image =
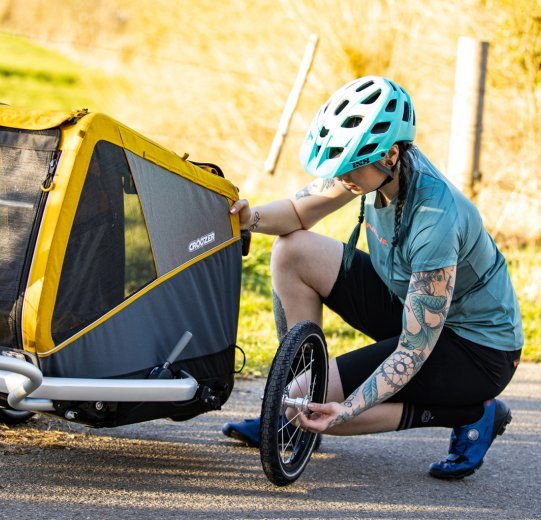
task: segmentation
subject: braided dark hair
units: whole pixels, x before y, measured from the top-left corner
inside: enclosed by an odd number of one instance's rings
[[[411,182],[412,172],[412,159],[411,154],[413,151],[413,145],[410,143],[400,142],[397,143],[399,150],[399,159],[395,165],[391,169],[394,173],[398,167],[399,171],[399,191],[395,210],[394,231],[392,242],[392,247],[397,247],[400,240],[400,233],[403,209],[404,203],[407,197],[409,187]]]
[[[364,220],[365,207],[366,195],[362,194],[361,201],[360,212],[358,217],[358,221],[354,229],[349,238],[344,250],[344,257],[343,261],[344,265],[344,268],[346,272],[350,269],[356,249],[356,245],[358,241],[360,233],[361,226]]]
[[[410,143],[401,142],[397,143],[399,150],[399,160],[391,169],[394,175],[398,168],[399,182],[399,191],[395,211],[394,234],[392,241],[392,246],[391,255],[394,259],[394,249],[399,245],[403,208],[411,182],[413,168],[411,155],[414,151],[414,146]],[[357,223],[345,247],[344,254],[344,266],[346,272],[351,266],[355,252],[360,232],[361,225],[364,220],[366,194],[361,197],[361,205]]]

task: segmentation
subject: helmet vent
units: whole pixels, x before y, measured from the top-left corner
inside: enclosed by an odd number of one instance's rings
[[[388,82],[394,91],[397,91],[397,89],[394,83],[395,82],[389,81]]]
[[[315,147],[315,156],[317,156],[318,155],[321,148],[322,147],[318,145],[316,146]]]
[[[363,119],[362,117],[358,116],[351,116],[346,119],[341,126],[345,128],[354,128],[360,125]]]
[[[371,143],[373,144],[368,144],[363,147],[357,152],[357,156],[367,155],[371,153],[378,147],[378,143]]]
[[[404,110],[403,114],[402,121],[407,122],[409,121],[410,114],[410,110],[409,103],[408,104],[405,100],[404,105]]]
[[[388,122],[381,122],[374,125],[374,126],[371,131],[372,134],[381,134],[386,133],[389,129],[392,123]]]
[[[381,90],[378,90],[363,101],[362,104],[371,104],[375,102],[380,96],[381,92]]]
[[[328,154],[329,159],[334,159],[339,157],[342,153],[344,149],[345,148],[339,147],[331,147],[333,148],[329,148],[329,156]]]
[[[335,111],[335,115],[336,115],[340,114],[343,110],[348,104],[349,102],[348,100],[344,100],[337,108]]]
[[[360,86],[354,91],[359,92],[365,89],[374,84],[374,82],[373,81],[370,81],[366,82]]]
[[[392,112],[396,111],[397,103],[396,99],[391,99],[393,100],[390,100],[385,109],[386,112]]]
[[[322,126],[322,128],[319,135],[322,138],[326,137],[328,135],[329,131],[330,130]]]
[[[415,126],[416,124],[416,118],[415,111],[412,107],[412,125]]]

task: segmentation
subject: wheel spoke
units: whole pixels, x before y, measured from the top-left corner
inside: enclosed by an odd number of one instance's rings
[[[302,350],[300,354],[295,367],[294,370],[290,367],[290,371],[292,376],[292,382],[296,382],[298,388],[302,395],[302,390],[298,381],[298,376],[303,374],[302,373],[298,373],[300,364],[304,357],[303,355],[304,351],[304,346],[303,344],[302,349]]]
[[[306,386],[306,392],[310,392],[310,388],[308,382],[308,372],[311,371],[311,368],[314,362],[313,353],[313,349],[311,344],[304,344],[294,371],[291,367],[290,369],[290,373],[292,377],[292,381],[290,383],[287,387],[288,393],[290,392],[292,383],[296,384],[301,395],[304,393],[301,387],[299,380],[304,375]],[[310,345],[310,362],[306,365],[305,353],[306,345]],[[297,373],[301,364],[302,363],[303,367],[301,372]]]
[[[303,345],[302,354],[302,358],[304,367],[304,371],[303,372],[306,391],[307,393],[309,392],[308,375],[307,369],[306,366],[306,345]],[[310,349],[310,354],[312,357],[312,349]],[[310,365],[311,367],[311,362]]]
[[[310,398],[310,402],[314,401],[313,400],[315,390],[316,386],[317,379],[317,375],[316,373],[312,379],[311,386],[310,390],[308,394]]]
[[[290,420],[283,424],[281,428],[279,428],[279,433],[281,437],[281,441],[280,445],[281,451],[281,458],[285,463],[291,457],[286,457],[286,452],[290,447],[294,452],[293,440],[300,429],[300,426],[295,426],[295,430],[290,434],[287,427],[299,416],[301,412],[299,412]],[[284,431],[288,435],[287,442],[284,439]]]
[[[291,375],[295,378],[287,385],[287,388],[291,388],[290,387],[293,382],[293,381],[297,381],[297,385],[299,386],[299,390],[301,390],[300,386],[298,382],[299,378],[304,375],[309,371],[311,370],[311,367],[313,363],[312,361],[307,365],[306,366],[306,371],[304,369],[299,373],[295,375],[295,373],[290,368],[290,371]]]
[[[314,384],[312,380],[312,367],[314,363],[314,352],[312,344],[304,344],[302,348],[294,370],[290,367],[290,372],[293,378],[290,384],[286,389],[288,396],[293,381],[297,386],[301,395],[306,392],[312,397],[314,390]],[[298,434],[301,426],[295,426],[295,430],[291,433],[288,427],[299,417],[302,412],[298,411],[294,417],[283,424],[279,431],[281,438],[281,457],[283,462],[288,462],[292,455],[285,454],[290,450],[295,451],[296,443],[300,442],[300,435]],[[310,348],[310,359],[307,365],[306,349]],[[301,387],[299,380],[304,376],[304,384],[305,392]],[[287,435],[287,443],[284,439],[284,430]],[[296,372],[301,369],[300,373]],[[297,441],[294,443],[294,438]]]
[[[312,385],[310,381],[308,378],[308,372],[309,371],[305,370],[305,382],[307,395],[310,395],[311,398],[313,393],[312,388],[313,382]],[[311,368],[314,362],[314,350],[315,349],[311,348],[310,353],[310,361],[308,366],[310,367],[310,379],[312,379],[313,374]]]

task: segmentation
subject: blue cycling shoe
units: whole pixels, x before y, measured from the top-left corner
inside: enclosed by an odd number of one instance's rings
[[[258,448],[260,439],[260,417],[252,419],[246,419],[238,423],[225,423],[222,428],[222,433],[226,436],[243,442],[250,447]],[[318,435],[314,448],[314,450],[318,450],[321,443],[321,435]],[[294,435],[297,430],[292,424],[288,424],[287,427],[292,429],[290,435]]]
[[[222,428],[222,431],[225,436],[230,437],[245,443],[250,447],[259,447],[260,433],[260,417],[253,419],[246,419],[238,423],[225,423]]]
[[[429,472],[431,476],[441,479],[461,479],[472,474],[483,465],[483,458],[497,435],[502,435],[512,419],[511,411],[507,405],[501,401],[495,399],[484,402],[484,414],[477,422],[452,429],[449,454],[445,460],[430,465]]]

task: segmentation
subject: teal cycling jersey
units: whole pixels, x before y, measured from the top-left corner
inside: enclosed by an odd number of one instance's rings
[[[382,205],[379,192],[368,194],[366,201],[365,217],[368,246],[373,266],[390,290],[404,302],[412,273],[430,271],[451,266],[457,266],[455,288],[445,325],[449,327],[460,336],[484,346],[507,351],[520,349],[524,341],[521,317],[517,298],[510,278],[505,259],[484,226],[479,212],[472,202],[466,197],[439,172],[420,151],[416,150],[413,156],[413,175],[403,210],[399,245],[393,248],[392,243],[395,227],[396,198],[387,206]]]

